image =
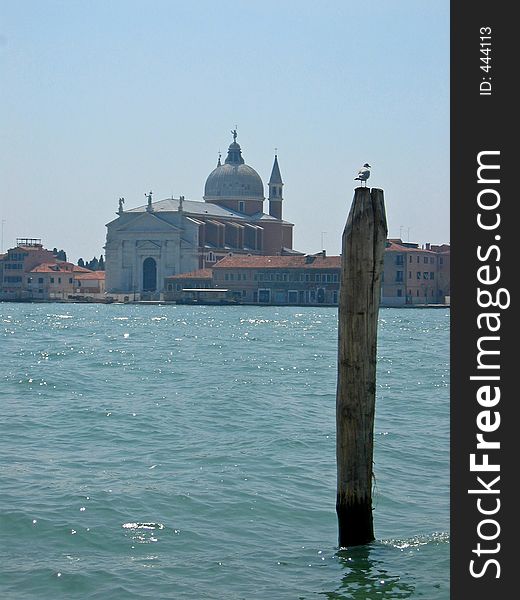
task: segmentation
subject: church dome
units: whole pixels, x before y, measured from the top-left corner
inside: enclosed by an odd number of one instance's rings
[[[236,132],[234,132],[234,142],[229,145],[227,157],[224,164],[220,164],[220,158],[217,166],[210,174],[206,180],[204,194],[204,200],[208,201],[222,199],[233,199],[237,198],[264,200],[264,188],[262,180],[257,172],[251,167],[244,163],[241,153],[241,147],[236,141]]]

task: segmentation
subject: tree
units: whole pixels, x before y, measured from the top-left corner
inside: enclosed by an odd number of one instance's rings
[[[105,270],[105,266],[104,259],[103,255],[100,255],[98,266],[98,270],[100,271],[104,271]]]
[[[83,267],[85,267],[85,264],[83,258],[79,258],[78,261],[78,266]]]
[[[96,257],[92,257],[94,258],[87,264],[87,268],[91,269],[90,270],[94,271],[98,270],[98,266],[99,262],[97,258]]]
[[[64,261],[68,260],[67,259],[65,251],[62,249],[58,250],[55,246],[52,251],[53,255],[59,260]]]

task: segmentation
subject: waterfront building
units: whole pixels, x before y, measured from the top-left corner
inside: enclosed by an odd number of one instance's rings
[[[297,305],[338,305],[341,271],[341,256],[328,256],[323,252],[315,255],[281,256],[247,256],[230,254],[222,259],[211,268],[165,278],[165,300],[182,301],[188,296],[195,297],[194,290],[220,289],[227,291],[227,298],[238,302],[254,304]],[[450,245],[435,246],[428,243],[423,247],[393,239],[388,241],[384,257],[384,268],[381,292],[381,307],[449,304],[450,285],[449,270]]]
[[[235,255],[280,255],[293,253],[293,224],[283,220],[283,184],[276,154],[268,186],[268,212],[264,212],[264,184],[259,174],[245,163],[235,130],[225,161],[221,162],[220,155],[216,166],[207,177],[204,188],[203,201],[187,200],[182,196],[153,201],[152,192],[148,193],[146,205],[124,210],[124,199],[120,198],[117,218],[108,224],[105,250],[107,292],[117,295],[129,295],[138,299],[159,299],[164,289],[164,281],[171,276],[211,267],[231,252]]]
[[[50,250],[44,249],[40,238],[18,238],[15,247],[8,249],[6,253],[0,256],[0,299],[7,300],[23,300],[31,297],[27,288],[27,277],[29,272],[36,266],[45,262],[52,262],[57,259]]]
[[[392,306],[438,304],[449,303],[450,289],[450,246],[446,244],[437,246],[428,243],[421,247],[416,243],[404,242],[400,239],[389,239],[385,251],[382,296],[382,306]]]
[[[83,299],[87,296],[98,299],[104,299],[104,271],[95,272],[66,261],[59,260],[53,252],[44,248],[39,238],[18,238],[16,247],[9,249],[6,254],[0,256],[0,300],[25,301],[45,301],[70,300],[73,296],[77,299]]]
[[[216,288],[229,290],[231,297],[242,303],[256,304],[295,305],[337,305],[341,267],[341,256],[328,256],[323,252],[316,255],[270,256],[230,255],[222,259],[212,267],[211,271],[205,270],[183,275],[179,275],[166,278],[165,285],[166,291],[165,298],[175,301],[182,300],[186,294],[182,290]]]

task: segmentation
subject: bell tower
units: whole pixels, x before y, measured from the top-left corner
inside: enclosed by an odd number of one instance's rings
[[[268,186],[269,186],[269,215],[280,220],[282,219],[282,203],[283,199],[282,190],[284,185],[281,176],[276,153],[275,152],[274,162]]]

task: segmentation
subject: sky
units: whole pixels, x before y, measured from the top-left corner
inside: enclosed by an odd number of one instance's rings
[[[190,200],[202,200],[205,180],[216,165],[219,150],[225,156],[236,125],[244,160],[262,176],[266,190],[276,147],[284,186],[283,218],[294,223],[294,248],[303,252],[341,253],[341,237],[357,183],[353,179],[365,161],[372,166],[369,184],[384,190],[389,236],[419,243],[449,243],[449,0],[290,1],[164,0],[0,0],[0,213],[3,251],[14,246],[17,237],[41,238],[45,247],[63,249],[74,262],[103,254],[107,223],[116,218],[119,197],[125,197],[125,210],[146,204],[145,192],[152,191],[154,200],[181,195]]]

